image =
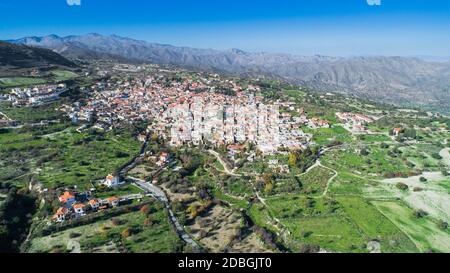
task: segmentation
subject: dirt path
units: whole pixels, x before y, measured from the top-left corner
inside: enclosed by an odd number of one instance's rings
[[[7,115],[0,111],[0,116],[4,116],[4,118],[8,121],[12,120],[7,116]]]
[[[326,196],[327,194],[332,181],[337,177],[339,173],[335,170],[328,167],[324,166],[319,162],[321,161],[317,161],[320,163],[318,165],[333,172],[334,172],[334,174],[327,182],[327,184],[323,193],[323,196]]]
[[[81,253],[81,247],[79,242],[75,240],[69,240],[67,244],[67,249],[72,251],[70,252],[72,253]]]
[[[237,177],[242,176],[233,172],[235,171],[230,170],[227,165],[220,156],[220,154],[213,150],[208,150],[208,152],[216,157],[223,167],[225,173],[231,176],[235,176]]]

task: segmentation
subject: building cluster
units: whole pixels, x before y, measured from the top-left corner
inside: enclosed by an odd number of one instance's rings
[[[13,88],[10,93],[6,95],[3,99],[12,103],[13,106],[24,106],[37,105],[57,100],[61,94],[68,90],[66,84],[62,83],[63,84],[51,85],[42,85],[36,86],[32,88]]]
[[[270,103],[264,102],[262,97],[258,96],[253,92],[238,92],[234,97],[215,93],[204,93],[194,94],[188,99],[171,104],[159,119],[159,123],[170,128],[170,145],[179,146],[189,144],[197,145],[201,143],[209,143],[215,145],[230,145],[242,143],[254,143],[259,150],[266,154],[275,153],[279,148],[294,149],[301,149],[309,142],[309,136],[300,131],[299,126],[302,121],[293,119],[289,113],[280,114],[280,103]]]
[[[354,132],[367,132],[368,130],[366,126],[374,121],[374,119],[370,117],[360,114],[351,113],[345,112],[340,112],[336,113],[336,115],[341,122],[342,122],[350,129]]]
[[[71,219],[78,218],[84,216],[88,213],[106,209],[118,206],[120,199],[115,196],[103,199],[92,198],[89,194],[85,193],[75,193],[68,191],[66,191],[58,198],[61,205],[51,219],[56,222],[62,222],[66,220]]]
[[[105,129],[120,123],[133,123],[141,121],[150,121],[148,131],[154,132],[175,146],[179,146],[188,144],[197,145],[201,143],[208,143],[214,145],[228,145],[246,143],[253,143],[264,153],[272,153],[280,149],[302,149],[311,141],[311,137],[298,128],[302,125],[310,125],[316,127],[330,126],[327,121],[316,119],[308,120],[305,115],[297,116],[291,116],[288,112],[281,113],[280,108],[286,108],[285,102],[268,102],[258,95],[260,87],[251,85],[243,87],[230,80],[222,79],[217,75],[200,76],[195,79],[184,79],[159,75],[155,75],[151,77],[124,77],[125,80],[100,82],[90,87],[91,95],[83,104],[77,103],[63,106],[61,110],[66,112],[74,123],[85,122],[93,123]],[[144,134],[139,140],[145,141]],[[289,109],[295,106],[289,105]]]

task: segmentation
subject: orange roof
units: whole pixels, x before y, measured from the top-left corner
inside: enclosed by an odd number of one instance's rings
[[[109,202],[112,202],[118,200],[118,197],[114,196],[112,197],[107,198],[105,199]]]
[[[68,210],[66,208],[62,207],[60,207],[57,211],[55,215],[61,215],[66,214]]]
[[[73,205],[73,208],[78,209],[79,208],[83,208],[86,206],[83,204],[77,204]]]
[[[243,149],[244,147],[244,145],[230,145],[226,148],[231,149]]]
[[[66,198],[74,198],[75,197],[71,192],[67,191],[66,190],[62,196]]]
[[[67,202],[68,199],[76,198],[75,197],[71,192],[67,191],[65,192],[64,193],[64,194],[59,197],[60,202],[64,203]]]
[[[105,178],[108,180],[111,180],[115,177],[113,175],[109,175]]]
[[[88,203],[92,205],[94,204],[98,204],[99,203],[96,199],[92,199],[91,201],[90,199]]]

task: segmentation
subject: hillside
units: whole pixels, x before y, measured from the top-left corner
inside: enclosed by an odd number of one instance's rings
[[[6,66],[10,67],[14,69],[21,68],[30,68],[56,66],[74,68],[77,66],[72,62],[51,50],[40,48],[27,46],[7,43],[5,42],[0,42],[0,66]]]

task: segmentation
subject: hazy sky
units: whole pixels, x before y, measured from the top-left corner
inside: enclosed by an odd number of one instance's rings
[[[102,34],[113,34],[155,42],[184,46],[221,49],[238,48],[251,51],[283,52],[307,55],[317,54],[330,55],[425,55],[450,56],[450,0],[381,0],[381,5],[369,5],[368,2],[376,2],[380,0],[286,0],[260,1],[248,0],[207,1],[201,0],[142,1],[130,0],[124,1],[98,0],[0,0],[0,39],[10,39],[28,36],[84,34],[94,32]]]

